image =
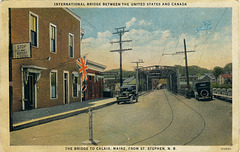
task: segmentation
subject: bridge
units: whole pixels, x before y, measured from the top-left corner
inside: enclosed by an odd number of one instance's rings
[[[156,65],[152,66],[144,67],[138,69],[139,83],[139,90],[142,91],[147,91],[151,90],[155,88],[155,86],[153,86],[153,81],[157,79],[167,79],[167,88],[168,90],[173,92],[176,93],[178,92],[180,86],[179,81],[179,70],[171,66],[163,66]]]

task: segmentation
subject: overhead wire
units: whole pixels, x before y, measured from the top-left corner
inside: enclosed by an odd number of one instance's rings
[[[186,20],[188,13],[188,7],[187,10],[184,21],[181,31],[177,44],[175,48],[175,53],[176,51],[176,49],[178,45],[179,41],[183,31],[184,25],[185,27]],[[159,64],[161,64],[162,58],[163,54],[164,55],[166,48],[166,43],[165,46],[163,50],[163,52],[159,61]],[[172,24],[171,23],[171,25],[172,25]]]
[[[186,20],[188,13],[188,7],[187,10],[184,21],[181,31],[177,44],[175,48],[175,53],[176,51],[176,50],[178,46],[181,36],[183,32],[184,27],[186,22]]]
[[[214,33],[217,26],[226,12],[226,10],[229,8],[225,8],[225,9],[217,23],[214,27],[212,31],[207,37],[203,43],[197,51],[199,51],[206,43],[210,36]],[[200,62],[202,58],[204,51],[204,49],[201,53],[199,60],[197,65],[199,65]]]

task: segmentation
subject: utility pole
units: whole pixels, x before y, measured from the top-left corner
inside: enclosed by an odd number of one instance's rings
[[[122,52],[125,51],[132,50],[132,48],[124,49],[122,49],[122,43],[126,42],[130,42],[133,40],[122,40],[122,37],[125,32],[129,32],[129,30],[125,30],[126,27],[118,27],[120,28],[115,28],[116,32],[112,34],[118,34],[120,37],[119,41],[114,41],[110,42],[111,44],[115,43],[119,43],[120,47],[120,49],[118,50],[110,50],[110,52],[119,52],[120,54],[120,88],[122,85]]]
[[[195,50],[187,51],[186,48],[186,43],[184,38],[184,51],[180,52],[176,52],[176,54],[180,53],[184,53],[185,55],[185,62],[186,72],[187,86],[188,91],[187,94],[187,98],[190,90],[189,80],[188,67],[187,57],[187,53],[191,52],[195,52]]]
[[[144,63],[143,59],[139,59],[139,61],[133,62],[130,63],[136,63],[137,64],[137,68],[136,81],[136,94],[138,94],[138,64],[140,63]]]
[[[187,87],[189,91],[190,89],[189,80],[188,67],[187,56],[186,45],[185,38],[184,41],[184,47],[185,59],[186,73],[187,83]]]

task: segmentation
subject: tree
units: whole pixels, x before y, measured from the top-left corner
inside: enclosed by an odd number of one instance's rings
[[[214,67],[213,72],[213,74],[217,79],[219,75],[222,74],[223,74],[223,68],[222,68],[218,66]]]
[[[232,73],[232,63],[228,63],[228,65],[227,63],[223,69],[223,72],[226,73]]]

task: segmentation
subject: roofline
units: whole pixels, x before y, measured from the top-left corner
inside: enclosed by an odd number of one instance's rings
[[[87,60],[87,62],[95,66],[105,69],[107,66],[103,65],[93,61],[89,60]]]
[[[62,8],[71,15],[78,20],[79,20],[80,23],[81,21],[81,17],[80,17],[69,8]]]

